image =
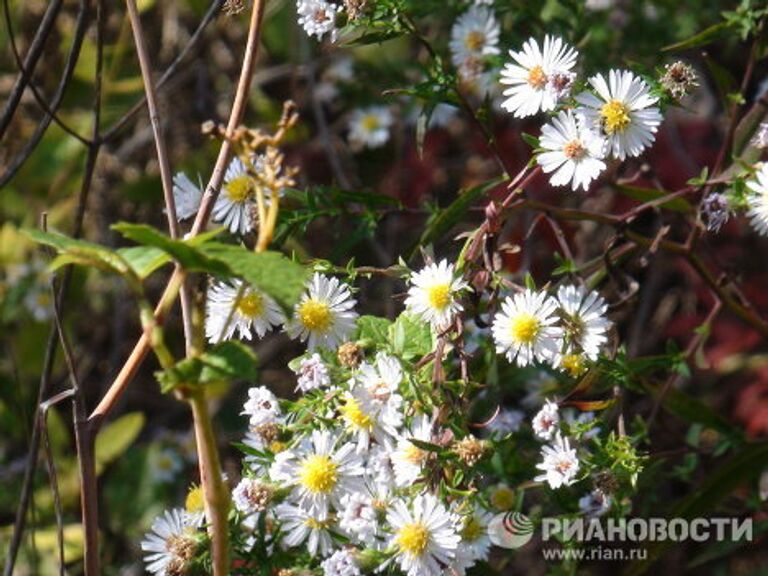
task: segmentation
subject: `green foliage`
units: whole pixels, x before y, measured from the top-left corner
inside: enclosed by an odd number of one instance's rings
[[[172,367],[164,371],[157,372],[156,376],[164,393],[179,388],[190,388],[213,385],[234,380],[255,381],[257,376],[257,359],[255,355],[250,349],[239,342],[233,341],[228,341],[215,345],[203,353],[182,360]]]

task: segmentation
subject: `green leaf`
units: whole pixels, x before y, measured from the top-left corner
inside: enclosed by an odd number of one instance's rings
[[[685,40],[662,48],[663,52],[684,50],[708,44],[713,42],[722,36],[732,26],[727,22],[720,22]]]
[[[140,412],[133,412],[124,415],[109,424],[97,435],[95,443],[95,454],[97,473],[101,472],[107,465],[121,456],[134,442],[145,425],[145,415]]]
[[[392,324],[390,320],[373,316],[363,315],[357,321],[357,338],[370,340],[377,344],[383,344],[387,342],[389,337],[389,331]]]
[[[299,299],[305,288],[308,274],[308,270],[300,264],[291,260],[280,253],[271,251],[256,253],[239,246],[225,244],[214,242],[207,242],[199,246],[199,250],[208,258],[216,260],[225,265],[228,270],[252,285],[264,291],[277,301],[288,312]]]
[[[131,267],[140,279],[145,279],[155,271],[171,261],[171,257],[165,252],[159,248],[148,246],[137,246],[118,249],[117,252]]]
[[[247,380],[255,380],[257,375],[257,359],[254,353],[242,343],[233,341],[228,341],[217,345],[202,354],[184,359],[168,370],[157,372],[157,377],[163,392],[167,392],[181,386],[202,386],[232,381],[236,379]]]
[[[418,358],[430,353],[433,349],[434,345],[432,334],[429,325],[425,322],[408,314],[402,313],[389,328],[389,340],[394,352],[406,360]]]

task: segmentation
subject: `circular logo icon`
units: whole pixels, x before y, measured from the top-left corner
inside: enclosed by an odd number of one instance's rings
[[[533,536],[534,527],[532,522],[523,514],[516,512],[510,512],[503,514],[497,514],[488,524],[488,534],[492,543],[497,546],[510,549],[516,549],[521,547],[528,543]]]

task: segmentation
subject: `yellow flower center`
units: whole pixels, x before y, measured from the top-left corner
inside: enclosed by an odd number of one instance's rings
[[[185,508],[188,513],[198,513],[204,511],[204,494],[201,486],[192,486],[187,495],[185,502]]]
[[[607,134],[611,135],[617,132],[623,132],[631,122],[629,112],[629,108],[622,102],[618,100],[612,100],[602,106],[600,113],[603,119],[604,130]]]
[[[424,552],[428,545],[429,541],[429,532],[426,526],[421,523],[411,523],[403,526],[398,532],[396,539],[398,547],[404,552],[412,556],[418,556]]]
[[[235,203],[243,203],[249,198],[252,192],[252,183],[250,178],[246,175],[241,175],[228,182],[225,186],[225,191],[229,200]]]
[[[470,542],[475,541],[481,537],[484,531],[483,527],[474,516],[468,516],[461,531],[462,540]]]
[[[372,427],[372,422],[370,416],[363,412],[359,402],[354,397],[347,397],[345,403],[340,409],[340,411],[351,427],[359,429],[366,429],[370,430]]]
[[[424,460],[426,456],[425,451],[419,448],[413,444],[409,442],[408,446],[404,450],[404,456],[407,461],[413,464],[417,465],[421,465]]]
[[[540,65],[536,65],[529,70],[527,80],[528,84],[537,89],[542,89],[546,85],[547,81],[547,76],[543,69]]]
[[[309,491],[315,493],[327,494],[331,492],[337,483],[338,475],[337,469],[338,465],[325,455],[311,455],[302,463],[299,475],[299,481]]]
[[[586,151],[580,140],[575,139],[566,143],[563,147],[563,152],[566,157],[570,159],[578,159],[582,157]]]
[[[377,115],[372,115],[367,115],[362,118],[361,123],[364,130],[368,132],[372,132],[380,128],[380,123]]]
[[[538,335],[540,328],[540,323],[537,318],[530,314],[522,313],[515,318],[511,324],[511,337],[516,342],[524,344],[529,344],[533,343]]]
[[[317,530],[326,529],[330,526],[330,520],[318,520],[314,518],[309,518],[305,520],[305,525],[311,529]]]
[[[450,289],[450,284],[438,284],[432,286],[427,289],[427,294],[430,305],[435,309],[442,310],[448,306],[451,300]]]
[[[301,323],[310,331],[325,332],[329,329],[332,322],[332,316],[330,308],[327,303],[311,299],[302,303],[298,309],[298,315]]]
[[[268,448],[272,453],[276,454],[285,450],[287,445],[283,442],[276,440],[268,444]]]
[[[470,51],[479,51],[483,46],[485,44],[486,38],[484,33],[480,31],[475,30],[468,33],[465,38],[465,48]]]
[[[244,295],[237,301],[237,311],[243,316],[249,318],[254,318],[259,316],[263,313],[264,307],[263,297],[259,294],[251,292]]]
[[[511,510],[515,503],[515,494],[513,490],[507,486],[500,486],[491,494],[490,501],[495,508],[499,510]]]
[[[586,369],[583,357],[578,354],[569,354],[564,356],[561,361],[561,366],[573,377],[577,377],[583,373]]]

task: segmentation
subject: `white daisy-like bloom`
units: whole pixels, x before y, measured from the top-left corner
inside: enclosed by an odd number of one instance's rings
[[[546,481],[552,489],[555,489],[573,484],[580,465],[575,449],[571,449],[568,439],[557,434],[554,444],[542,446],[542,453],[543,461],[535,466],[544,472],[533,479],[536,481]]]
[[[398,487],[408,486],[414,483],[422,473],[430,453],[412,443],[410,439],[431,443],[433,436],[432,432],[433,424],[432,419],[426,415],[422,415],[411,424],[410,428],[404,430],[397,442],[395,450],[392,454],[391,459],[395,477],[395,482]]]
[[[329,530],[333,524],[326,510],[309,510],[288,502],[284,502],[275,507],[275,514],[281,525],[281,530],[283,534],[282,543],[288,547],[300,547],[306,540],[306,548],[311,556],[315,556],[319,552],[321,556],[326,557],[333,551],[333,541]]]
[[[551,440],[557,431],[560,420],[559,409],[557,403],[547,400],[545,404],[539,412],[534,417],[532,421],[532,427],[535,435],[539,438],[547,441]]]
[[[650,94],[650,88],[644,80],[629,71],[610,70],[607,79],[599,73],[588,80],[597,93],[584,92],[575,97],[581,106],[576,113],[583,118],[586,125],[596,130],[606,138],[607,153],[621,160],[639,155],[654,142],[656,132],[663,119],[659,108],[654,106],[659,98]]]
[[[596,489],[579,499],[579,507],[581,512],[590,517],[598,517],[603,515],[610,510],[612,502],[611,496],[598,489]]]
[[[373,498],[363,492],[353,492],[342,497],[339,513],[339,528],[356,542],[371,547],[376,541],[378,530],[377,510],[374,506]]]
[[[607,340],[607,332],[610,328],[612,322],[605,318],[607,307],[605,300],[596,292],[588,292],[583,286],[565,285],[558,288],[557,297],[563,318],[565,339],[570,348],[569,352],[577,352],[582,354],[590,360],[596,360],[601,348]]]
[[[443,576],[443,566],[450,564],[454,558],[461,539],[456,530],[456,519],[434,495],[427,493],[416,496],[410,506],[402,499],[395,501],[387,513],[387,521],[393,531],[389,546],[396,550],[395,559],[407,576]]]
[[[488,533],[488,525],[495,516],[487,510],[474,506],[470,513],[460,516],[459,533],[461,540],[457,553],[454,566],[459,573],[463,574],[466,569],[472,567],[479,561],[484,561],[488,559],[492,543]]]
[[[341,6],[332,3],[324,0],[297,0],[297,6],[298,24],[302,27],[308,36],[316,36],[318,40],[322,40],[325,35],[329,34],[332,42],[335,42],[338,34],[335,22],[337,14],[342,10]]]
[[[390,130],[394,122],[394,118],[390,109],[385,106],[373,106],[367,108],[355,110],[350,117],[348,126],[349,130],[348,139],[353,150],[359,151],[365,148],[375,149],[384,146],[390,138]]]
[[[327,511],[330,503],[340,510],[342,496],[353,491],[362,491],[364,485],[362,479],[365,472],[363,461],[356,451],[354,443],[346,443],[337,447],[339,437],[328,431],[313,430],[311,437],[304,437],[296,448],[280,453],[270,469],[270,476],[274,482],[284,482],[293,486],[292,495],[302,506],[312,511]]]
[[[768,122],[762,122],[759,126],[755,133],[750,142],[751,145],[757,148],[762,149],[768,148]]]
[[[503,91],[503,95],[508,97],[500,106],[518,118],[530,116],[542,111],[552,111],[557,105],[559,100],[569,92],[575,75],[572,71],[576,63],[577,51],[559,38],[546,35],[542,49],[533,37],[523,44],[523,49],[519,52],[509,52],[514,62],[507,63],[501,73],[500,83],[511,86]]]
[[[490,432],[503,436],[507,434],[516,432],[520,427],[525,418],[525,414],[521,411],[507,408],[502,408],[489,424],[486,429]]]
[[[362,572],[348,549],[342,549],[337,551],[323,562],[321,564],[324,576],[361,576]]]
[[[267,294],[239,280],[234,280],[231,284],[224,282],[214,282],[208,290],[207,299],[205,327],[207,341],[214,343],[232,339],[237,331],[241,339],[250,340],[255,336],[262,339],[267,332],[281,325],[285,320],[283,313],[278,304]]]
[[[367,455],[367,459],[368,475],[375,485],[376,492],[387,492],[395,486],[395,478],[394,465],[392,457],[395,449],[393,442],[387,440],[382,444],[376,444],[371,447]]]
[[[306,343],[310,351],[320,347],[332,349],[342,344],[354,330],[358,315],[354,310],[355,302],[347,285],[342,283],[336,278],[329,278],[319,273],[315,273],[306,291],[299,302],[295,307],[293,319],[286,324],[286,330],[290,337]]]
[[[255,427],[265,424],[278,423],[281,418],[281,412],[277,398],[270,390],[263,386],[250,388],[248,391],[248,400],[244,403],[244,408],[241,414],[248,415],[250,419],[250,426]]]
[[[147,571],[158,576],[171,576],[184,573],[190,560],[193,558],[197,545],[193,536],[194,530],[187,522],[187,515],[183,509],[173,509],[165,512],[153,521],[150,532],[146,534],[144,539],[141,543],[141,547],[145,554],[144,560],[147,565]]]
[[[366,362],[362,363],[359,369],[359,373],[356,377],[356,381],[360,383],[371,395],[375,399],[381,402],[386,402],[392,395],[397,393],[400,385],[403,379],[403,374],[401,365],[398,359],[392,356],[379,352],[376,357],[375,364],[370,364]]]
[[[480,60],[486,56],[496,55],[500,53],[498,46],[500,31],[500,25],[492,10],[484,7],[472,6],[456,20],[451,29],[451,39],[449,45],[453,64],[458,69],[462,68],[468,60]]]
[[[195,216],[200,206],[203,194],[201,187],[192,182],[185,173],[179,172],[173,176],[173,192],[176,214],[178,220],[185,220]]]
[[[302,359],[296,373],[298,377],[296,390],[306,393],[306,392],[323,387],[330,386],[331,382],[330,376],[328,368],[322,360],[319,354],[315,353],[306,358]]]
[[[562,111],[548,123],[543,126],[539,144],[544,151],[536,156],[537,161],[545,173],[553,173],[549,183],[555,186],[570,185],[573,190],[581,188],[586,192],[591,182],[599,176],[606,166],[602,159],[604,157],[605,141],[593,130],[581,125],[571,111]]]
[[[344,394],[339,411],[348,431],[356,436],[358,452],[364,452],[368,450],[372,437],[381,444],[388,437],[396,436],[403,420],[401,408],[403,403],[402,397],[395,393],[388,393],[385,400],[382,396],[376,396],[363,386],[358,384]]]
[[[544,292],[537,292],[527,289],[525,291],[506,298],[502,304],[502,310],[496,314],[492,327],[497,353],[504,354],[510,362],[515,362],[520,366],[526,366],[538,361],[552,363],[556,362],[560,349],[560,342],[562,338],[562,330],[556,324],[557,320],[556,311],[558,303]]]
[[[754,178],[747,182],[747,187],[750,191],[747,197],[747,202],[749,206],[747,214],[754,229],[761,235],[768,236],[768,164],[764,164],[757,172]]]
[[[461,292],[468,288],[468,284],[460,277],[456,276],[455,267],[445,259],[437,264],[429,264],[410,278],[410,286],[405,304],[408,311],[417,316],[438,330],[448,327],[456,314],[463,310],[460,300]]]
[[[254,198],[254,183],[252,178],[248,173],[247,167],[238,157],[234,157],[230,162],[226,170],[221,191],[214,205],[212,216],[214,221],[219,222],[233,234],[245,235],[253,229],[253,213],[256,205]]]
[[[241,478],[241,480],[232,492],[232,500],[237,511],[246,516],[262,512],[264,511],[270,494],[269,489],[263,482],[254,478],[246,478]]]
[[[165,483],[173,481],[176,475],[183,467],[183,461],[177,452],[169,448],[150,450],[148,461],[148,466],[152,479],[156,482],[161,483]]]

